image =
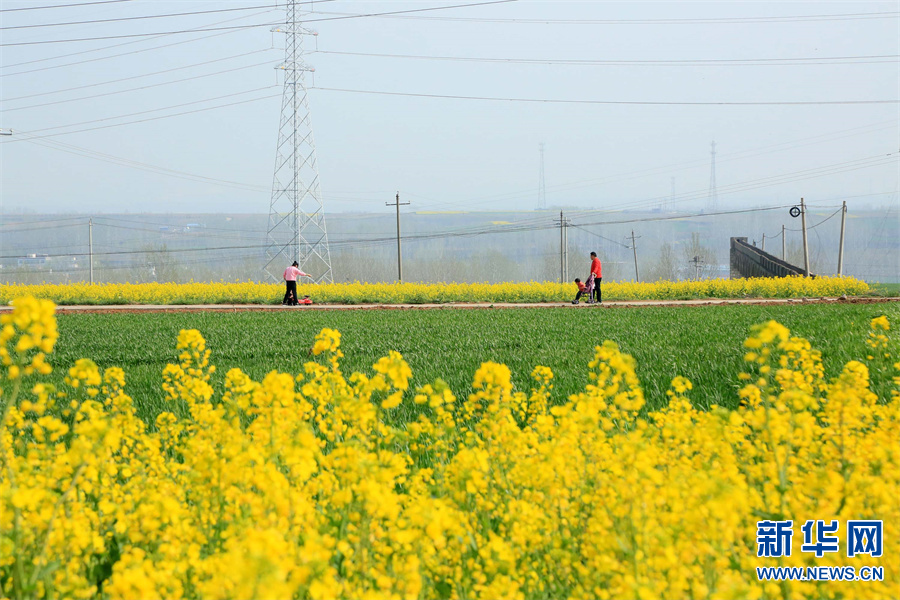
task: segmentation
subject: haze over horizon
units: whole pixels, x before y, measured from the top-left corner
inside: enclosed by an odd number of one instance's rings
[[[326,213],[387,212],[397,190],[410,205],[405,210],[528,210],[538,206],[539,144],[543,143],[547,206],[608,210],[627,208],[697,211],[706,207],[710,180],[710,142],[716,140],[716,176],[720,208],[793,203],[801,196],[814,203],[847,201],[853,210],[898,205],[900,12],[895,2],[761,2],[709,3],[535,2],[467,3],[312,1],[305,24],[319,34],[306,40],[310,112]],[[0,127],[14,134],[0,138],[0,213],[268,213],[282,86],[274,68],[283,60],[282,36],[269,30],[284,18],[284,2],[120,1],[42,10],[27,2],[3,0],[0,15]]]

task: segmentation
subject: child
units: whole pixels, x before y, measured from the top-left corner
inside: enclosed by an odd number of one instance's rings
[[[587,295],[590,300],[590,295],[586,290],[586,286],[578,277],[574,281],[578,288],[578,291],[575,298],[572,302],[572,304],[578,304],[580,299],[583,295]]]

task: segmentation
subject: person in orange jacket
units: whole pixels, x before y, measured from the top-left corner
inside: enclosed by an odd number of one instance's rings
[[[591,262],[590,273],[594,280],[593,293],[589,297],[588,302],[593,302],[595,297],[597,304],[602,302],[601,288],[602,274],[602,263],[596,252],[590,252]]]

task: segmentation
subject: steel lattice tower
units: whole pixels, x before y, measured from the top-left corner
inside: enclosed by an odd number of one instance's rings
[[[315,70],[303,61],[303,36],[318,34],[302,26],[299,2],[291,0],[287,3],[285,24],[272,30],[286,34],[285,61],[276,67],[284,71],[284,86],[267,232],[265,273],[270,278],[280,281],[283,269],[297,259],[302,270],[310,274],[316,282],[333,282],[333,278],[322,197],[320,192],[316,155],[305,82],[305,72]]]
[[[716,183],[716,169],[715,165],[716,147],[715,141],[711,141],[711,167],[709,188],[707,204],[707,211],[714,212],[718,210],[718,199]]]

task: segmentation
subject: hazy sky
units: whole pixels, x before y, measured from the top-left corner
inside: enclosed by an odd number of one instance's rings
[[[315,1],[306,25],[320,34],[306,40],[307,60],[316,70],[307,80],[325,210],[384,212],[398,189],[411,210],[534,209],[538,203],[539,144],[543,142],[547,205],[610,209],[657,206],[675,187],[678,210],[704,207],[710,178],[710,141],[716,140],[719,207],[789,203],[800,197],[826,204],[846,198],[851,207],[897,205],[900,144],[900,5],[896,2],[513,2],[402,14],[339,19],[333,17],[474,4],[465,0],[397,2]],[[270,32],[271,24],[284,20],[284,0],[179,1],[139,0],[40,10],[15,10],[89,0],[0,1],[0,127],[15,134],[0,138],[0,207],[3,211],[268,212],[282,85],[274,67],[283,57],[283,35]],[[37,42],[201,29],[215,31],[33,44]],[[97,23],[93,21],[248,7],[257,9]],[[735,103],[861,102],[885,103],[748,105]],[[559,100],[570,102],[527,102],[508,99]],[[21,26],[92,21],[49,27]]]

